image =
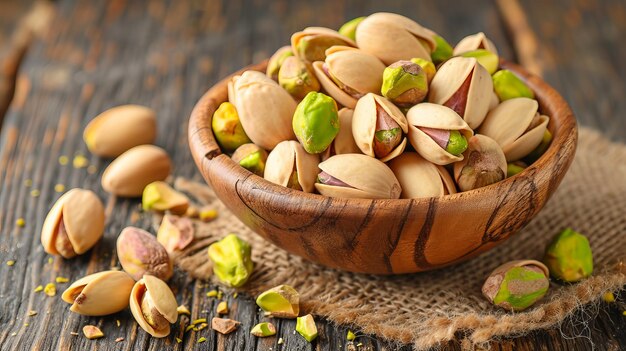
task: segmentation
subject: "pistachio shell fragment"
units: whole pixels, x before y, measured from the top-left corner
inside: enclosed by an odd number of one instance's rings
[[[313,316],[311,314],[307,314],[307,315],[297,318],[296,327],[296,331],[305,338],[309,342],[311,342],[318,337],[318,333]]]
[[[468,140],[468,147],[463,160],[454,164],[454,176],[458,186],[461,191],[467,191],[486,186],[501,181],[506,177],[507,171],[507,163],[503,152],[498,144],[492,139],[484,135],[477,134]]]
[[[436,34],[433,37],[435,44],[435,48],[431,54],[431,58],[434,64],[438,64],[448,59],[453,56],[453,49],[449,43],[442,37]]]
[[[139,228],[130,226],[123,229],[118,237],[116,246],[118,257],[123,269],[135,280],[140,280],[144,275],[148,274],[153,275],[163,280],[167,280],[173,275],[173,268],[172,263],[167,251],[153,235]]]
[[[292,287],[288,285],[279,285],[260,294],[256,300],[256,304],[264,311],[266,316],[280,318],[296,318],[299,313],[299,293]]]
[[[455,47],[453,53],[456,56],[466,52],[475,50],[480,49],[484,49],[498,55],[498,52],[496,47],[491,40],[487,38],[483,31],[472,35],[467,36],[460,41]]]
[[[251,246],[245,241],[241,239],[235,234],[229,234],[221,240],[210,245],[208,249],[208,255],[213,264],[213,271],[219,280],[227,284],[232,287],[239,287],[246,283],[253,270],[253,263],[251,257]]]
[[[60,255],[65,258],[70,258],[84,253],[94,246],[102,236],[104,230],[105,218],[104,206],[96,194],[89,190],[76,188],[70,190],[58,199],[49,212],[44,221],[41,233],[41,241],[45,252],[55,255]]]
[[[436,68],[433,62],[419,58],[412,58],[410,61],[414,63],[419,65],[426,74],[427,79],[427,83],[430,84],[436,72]]]
[[[487,70],[489,74],[493,74],[497,71],[499,64],[499,57],[494,53],[490,51],[483,49],[478,49],[476,50],[469,51],[461,54],[462,57],[471,57],[475,58],[478,62],[480,64]]]
[[[546,250],[544,261],[548,267],[552,277],[565,282],[576,282],[588,277],[593,273],[593,257],[591,248],[588,239],[583,235],[570,228],[567,228],[553,238]]]
[[[414,152],[405,152],[389,162],[389,166],[394,173],[402,188],[401,198],[415,198],[436,197],[444,195],[456,193],[456,187],[452,178],[448,172],[444,167],[436,165],[426,160]]]
[[[428,92],[428,82],[426,73],[419,64],[409,61],[400,60],[390,65],[383,71],[383,84],[381,90],[382,95],[398,106],[405,107],[412,106],[424,100]]]
[[[529,260],[522,260],[509,262],[497,268],[489,275],[482,288],[483,295],[491,302],[497,306],[510,311],[521,311],[531,306],[543,297],[547,292],[549,287],[548,268],[539,261]]]
[[[276,51],[269,59],[266,71],[266,75],[270,78],[277,82],[278,80],[278,74],[281,66],[286,58],[294,55],[292,49],[291,51],[291,46],[283,46]]]
[[[333,156],[319,164],[320,171],[315,188],[323,195],[333,197],[375,199],[379,198],[384,199],[396,199],[400,196],[402,189],[397,179],[389,167],[379,160],[366,155],[358,154],[343,154]]]
[[[237,163],[244,168],[259,176],[263,177],[264,172],[267,159],[268,155],[267,151],[252,143],[248,143],[240,146],[241,147],[237,148],[231,157],[233,161]]]
[[[356,40],[356,30],[358,26],[366,17],[362,16],[364,17],[358,17],[351,20],[342,25],[338,31],[338,33],[353,40],[353,41]]]
[[[307,153],[301,144],[295,141],[283,141],[277,145],[275,149],[270,153],[268,157],[264,175],[265,179],[276,184],[298,190],[310,193],[314,191],[314,186],[318,170],[319,156]]]
[[[237,110],[233,104],[229,102],[223,102],[215,111],[211,120],[213,133],[220,147],[228,151],[232,151],[243,144],[251,142],[244,130],[238,115]]]
[[[224,335],[229,334],[235,331],[241,323],[237,321],[230,319],[226,319],[222,318],[214,317],[211,322],[212,329]]]
[[[296,136],[306,151],[311,154],[315,154],[320,153],[327,149],[339,131],[339,125],[336,102],[330,97],[322,93],[310,92],[306,96],[298,105],[294,114],[292,122],[293,129]]]
[[[168,285],[160,279],[146,273],[143,278],[135,283],[132,289],[130,300],[131,313],[141,328],[154,337],[161,338],[170,334],[170,324],[176,323],[178,316],[177,310],[178,306],[174,295]]]
[[[257,324],[252,328],[250,333],[255,336],[258,337],[265,337],[272,336],[276,334],[276,330],[275,326],[271,323],[267,322],[263,322],[258,324]]]
[[[92,154],[102,157],[116,157],[135,146],[146,144],[151,144],[155,141],[157,129],[156,122],[156,115],[155,111],[147,107],[138,105],[121,105],[107,110],[98,115],[86,126],[83,134],[83,138],[87,147]]]
[[[266,150],[271,150],[282,140],[296,139],[290,124],[296,107],[296,103],[292,96],[277,83],[260,72],[254,71],[246,71],[242,75],[234,76],[228,86],[228,97],[230,102],[235,105],[243,128],[251,141]]]
[[[62,300],[72,305],[70,311],[84,315],[91,316],[100,316],[112,314],[120,311],[126,308],[129,303],[129,297],[135,281],[125,272],[112,270],[97,273],[86,276],[72,283],[62,294]]]
[[[144,188],[142,196],[142,208],[146,211],[154,210],[157,211],[169,211],[175,214],[181,215],[184,214],[189,206],[189,199],[183,194],[173,189],[168,183],[161,181],[156,181],[149,184]]]
[[[322,160],[325,160],[332,156],[339,154],[354,153],[359,153],[361,152],[354,139],[352,132],[352,122],[354,110],[347,108],[343,108],[338,112],[339,124],[339,132],[331,144],[322,155]]]
[[[115,195],[126,197],[134,197],[141,196],[145,187],[152,182],[165,179],[170,174],[171,168],[171,161],[167,153],[162,148],[152,145],[139,145],[128,150],[114,160],[104,171],[101,180],[101,184],[104,190]]]
[[[320,85],[312,70],[309,65],[299,58],[294,56],[285,58],[278,74],[278,81],[281,87],[282,87],[296,99],[301,100],[310,92],[315,91],[319,91]]]
[[[492,77],[495,92],[500,101],[508,100],[513,98],[522,97],[533,99],[535,98],[534,93],[519,77],[509,70],[504,69],[496,72]]]
[[[194,228],[193,223],[189,218],[166,214],[163,218],[157,233],[157,240],[166,250],[170,254],[176,251],[180,251],[186,248],[193,240],[195,231]]]
[[[291,37],[291,43],[292,49],[296,56],[307,62],[311,63],[317,61],[324,61],[327,55],[326,50],[333,46],[343,46],[356,47],[356,43],[352,40],[331,29],[322,27],[311,27],[303,29],[303,31],[294,33]]]

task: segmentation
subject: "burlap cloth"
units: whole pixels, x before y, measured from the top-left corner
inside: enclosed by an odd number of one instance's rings
[[[557,192],[537,217],[525,228],[500,246],[468,262],[433,272],[388,277],[354,274],[328,269],[289,254],[253,233],[231,214],[206,185],[178,178],[174,186],[191,195],[196,201],[209,204],[219,210],[219,218],[211,223],[198,225],[195,241],[176,260],[178,266],[198,278],[207,279],[212,275],[205,248],[211,243],[232,231],[252,244],[255,267],[254,275],[242,290],[253,294],[279,284],[291,284],[301,293],[301,309],[341,324],[350,324],[362,332],[405,343],[411,343],[420,351],[456,337],[462,338],[464,347],[487,342],[495,337],[518,335],[537,329],[557,325],[582,305],[600,301],[603,292],[621,289],[626,283],[626,270],[619,263],[626,255],[626,145],[612,143],[596,132],[582,128],[575,161]],[[588,236],[594,253],[595,271],[592,277],[578,284],[565,286],[552,283],[548,295],[535,307],[520,313],[507,313],[491,306],[481,295],[482,283],[491,270],[502,263],[516,259],[540,259],[550,238],[565,227],[572,227]]]

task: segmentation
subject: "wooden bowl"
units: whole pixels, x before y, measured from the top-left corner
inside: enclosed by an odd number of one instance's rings
[[[561,182],[574,157],[577,141],[577,125],[571,109],[559,94],[539,77],[530,74],[515,64],[502,60],[501,67],[515,71],[535,92],[542,112],[552,117],[549,126],[554,138],[545,154],[520,174],[489,186],[466,192],[436,198],[379,200],[333,198],[297,191],[273,184],[239,166],[221,151],[212,133],[211,124],[212,116],[219,104],[227,100],[227,78],[215,85],[198,101],[191,114],[188,133],[192,155],[204,178],[228,208],[245,224],[264,238],[289,252],[329,267],[355,272],[379,274],[396,274],[426,271],[470,259],[498,245],[522,228],[539,212]],[[265,71],[267,61],[248,67],[236,74],[249,70]]]

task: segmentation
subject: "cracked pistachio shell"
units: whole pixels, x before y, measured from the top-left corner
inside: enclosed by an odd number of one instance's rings
[[[288,92],[283,89],[280,85],[260,72],[254,71],[246,71],[242,75],[233,77],[228,86],[228,93],[229,101],[234,104],[238,112],[241,123],[248,136],[252,142],[267,150],[271,150],[281,141],[295,139],[291,125],[292,116],[296,108],[296,102]]]
[[[165,248],[159,242],[155,236],[142,229],[135,227],[125,227],[118,237],[116,245],[118,258],[122,267],[133,279],[138,280],[146,274],[154,275],[165,280],[169,279],[173,273],[173,269],[172,262]]]
[[[178,316],[177,308],[178,306],[174,294],[166,283],[160,279],[146,273],[143,278],[135,283],[130,294],[130,308],[133,316],[142,329],[154,337],[160,338],[169,335],[170,331],[170,324],[176,323]]]
[[[446,165],[463,160],[463,155],[453,155],[441,146],[430,136],[420,129],[420,127],[443,130],[458,131],[467,141],[474,135],[472,130],[467,124],[456,112],[445,106],[429,103],[422,103],[412,107],[407,114],[407,118],[409,126],[408,137],[411,144],[420,155],[427,160],[438,165]]]
[[[58,199],[49,212],[44,221],[41,234],[41,241],[45,251],[50,254],[63,256],[67,259],[84,253],[95,245],[102,236],[105,223],[105,213],[103,204],[95,193],[89,190],[76,188],[70,190]]]
[[[166,151],[159,147],[152,145],[139,145],[128,150],[114,160],[105,170],[101,179],[101,184],[104,190],[113,194],[124,197],[137,197],[142,195],[145,186],[155,181],[165,180],[171,172],[171,161]]]
[[[467,191],[486,186],[503,180],[507,174],[507,163],[503,152],[497,142],[490,138],[484,135],[476,134],[468,140],[468,147],[464,154],[464,160],[454,163],[454,177],[460,191]]]
[[[400,196],[402,189],[395,175],[387,165],[379,160],[366,155],[358,154],[344,154],[333,156],[318,165],[320,169],[334,178],[344,183],[349,186],[339,186],[315,183],[315,188],[323,195],[332,197],[349,198],[382,199],[396,199]]]
[[[307,62],[324,61],[327,55],[326,50],[333,46],[343,46],[356,47],[356,43],[352,40],[331,29],[322,27],[307,27],[303,31],[294,33],[291,37],[291,47],[296,56]]]
[[[265,169],[264,178],[269,181],[282,186],[290,187],[310,193],[314,191],[314,186],[318,171],[319,156],[307,153],[304,149],[301,144],[295,141],[289,140],[280,143],[270,153],[268,157]],[[296,173],[297,184],[293,184],[294,170]]]
[[[298,104],[292,120],[292,126],[297,139],[308,153],[317,154],[324,152],[332,142],[338,133],[339,127],[337,105],[334,99],[322,93],[315,92],[311,92]]]
[[[493,74],[497,71],[499,64],[499,57],[494,53],[490,51],[483,49],[478,49],[463,53],[459,56],[466,57],[471,57],[476,58],[477,61],[487,70],[489,74]]]
[[[322,155],[322,160],[325,160],[332,156],[339,154],[355,153],[359,153],[361,152],[354,139],[352,132],[352,123],[354,110],[347,108],[343,108],[338,112],[339,124],[340,122],[339,132],[331,144]]]
[[[154,210],[157,211],[169,211],[175,214],[181,215],[184,214],[189,206],[189,199],[182,193],[174,189],[167,183],[163,181],[157,181],[149,184],[144,188],[142,196],[142,208],[146,211]]]
[[[100,316],[112,314],[120,311],[126,308],[129,303],[129,297],[135,282],[126,272],[110,270],[97,273],[86,276],[72,283],[62,294],[62,300],[72,305],[70,311],[89,316]]]
[[[435,33],[412,20],[401,15],[381,12],[370,15],[359,24],[356,33],[356,41],[360,49],[377,57],[387,65],[400,60],[407,60],[418,57],[431,61],[431,52],[436,49]]]
[[[156,237],[158,242],[164,247],[169,254],[185,249],[193,240],[195,231],[193,223],[190,218],[166,214],[163,218]]]
[[[456,56],[466,52],[475,50],[480,49],[484,49],[498,55],[498,52],[496,47],[491,40],[487,38],[483,31],[472,35],[467,36],[460,41],[455,47],[453,53]]]
[[[122,105],[106,110],[92,120],[85,128],[83,135],[84,140],[90,152],[101,157],[116,157],[134,146],[145,144],[152,144],[155,140],[157,131],[155,111],[147,107],[138,105]]]
[[[356,144],[364,154],[372,157],[376,157],[374,149],[374,140],[377,126],[378,114],[377,104],[381,108],[398,124],[402,131],[403,135],[401,140],[398,145],[385,156],[380,159],[382,162],[386,162],[401,154],[405,149],[407,141],[405,135],[408,131],[407,119],[397,106],[396,106],[387,99],[381,96],[371,93],[359,99],[354,112],[352,123],[352,131]]]
[[[504,309],[512,311],[521,311],[533,305],[545,295],[549,288],[548,269],[545,265],[538,261],[532,260],[519,260],[509,262],[502,265],[495,269],[486,280],[482,288],[483,295],[493,304]]]
[[[284,60],[279,72],[278,79],[279,84],[296,99],[303,99],[310,91],[319,91],[320,85],[310,65],[306,63],[298,57],[292,56],[293,57],[288,57]]]
[[[402,188],[401,198],[415,198],[436,197],[456,193],[456,187],[452,178],[446,169],[442,166],[436,165],[426,160],[415,152],[406,152],[387,163],[396,176]]]
[[[332,97],[340,104],[346,107],[353,109],[356,105],[357,99],[368,93],[379,93],[382,85],[382,74],[385,69],[385,65],[376,57],[358,49],[344,46],[335,46],[330,48],[326,52],[327,56],[325,62],[319,61],[313,63],[314,70],[322,86],[328,93]],[[324,65],[326,65],[328,75],[324,70]]]
[[[456,112],[466,121],[470,128],[475,129],[482,123],[488,112],[491,101],[491,96],[493,89],[493,83],[491,77],[485,68],[474,58],[454,57],[443,63],[435,75],[431,83],[428,101],[434,103],[446,106],[451,108]]]
[[[235,106],[229,102],[223,102],[214,113],[211,121],[213,133],[221,148],[231,152],[241,145],[250,142],[250,140],[243,129]]]
[[[538,107],[538,101],[524,97],[510,99],[501,103],[489,113],[480,128],[478,133],[488,136],[496,141],[500,145],[504,152],[508,162],[519,160],[529,154],[541,143],[548,125],[549,117],[537,113]]]
[[[565,282],[576,282],[588,277],[593,273],[593,257],[591,248],[588,239],[583,235],[569,228],[567,228],[553,238],[552,242],[548,246],[543,260],[549,268],[550,274],[555,278]]]
[[[270,57],[266,71],[266,76],[278,82],[278,74],[281,66],[284,61],[287,57],[294,56],[292,49],[291,51],[291,46],[284,46],[280,48]]]
[[[358,17],[351,20],[347,22],[339,28],[338,33],[353,40],[353,41],[356,40],[356,29],[361,22],[367,17],[364,16],[362,17]]]
[[[267,151],[254,144],[250,143],[249,144],[245,144],[236,149],[232,156],[232,160],[237,163],[244,168],[262,177],[265,169],[266,162],[268,155]]]

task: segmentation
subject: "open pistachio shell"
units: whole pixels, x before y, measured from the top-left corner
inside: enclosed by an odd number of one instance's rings
[[[449,108],[444,106],[430,103],[422,103],[412,107],[407,114],[407,118],[409,125],[408,137],[411,144],[419,154],[427,160],[438,165],[446,165],[463,160],[463,155],[454,155],[441,146],[430,136],[419,128],[425,128],[442,130],[447,131],[458,131],[467,140],[472,137],[473,131],[461,117],[455,112]]]
[[[496,141],[484,135],[477,134],[468,140],[468,148],[465,153],[463,160],[454,164],[454,178],[460,191],[467,191],[486,186],[500,181],[507,177],[507,164],[505,156],[501,148]]]
[[[379,117],[379,108],[383,110],[389,117],[395,121],[401,130],[402,134],[408,133],[408,126],[406,118],[402,112],[392,103],[388,99],[372,93],[368,93],[358,101],[354,113],[352,123],[352,131],[356,144],[365,155],[378,158],[375,151],[375,134],[377,131],[377,126]],[[404,150],[406,146],[406,137],[402,135],[400,141],[395,148],[379,159],[385,162],[401,154]]]
[[[279,71],[278,78],[279,84],[296,99],[303,99],[310,91],[319,91],[320,87],[319,83],[310,65],[298,57],[292,56],[285,59]]]
[[[439,69],[431,82],[428,102],[447,106],[451,108],[456,112],[466,121],[470,128],[475,129],[482,123],[489,109],[493,88],[493,83],[491,77],[485,68],[474,58],[454,57],[444,63]]]
[[[74,282],[62,293],[62,300],[72,305],[69,310],[83,315],[94,316],[101,316],[115,313],[122,310],[128,306],[129,302],[129,297],[135,281],[126,273],[121,271],[104,271],[86,276]]]
[[[418,57],[426,60],[431,61],[431,52],[435,49],[436,45],[434,38],[435,33],[428,29],[421,26],[414,21],[408,18],[397,14],[380,12],[370,15],[359,24],[356,31],[356,41],[360,49],[377,57],[387,65],[400,60],[407,60]]]
[[[326,57],[326,49],[336,45],[356,47],[356,43],[351,39],[340,34],[336,31],[328,28],[320,27],[307,27],[303,31],[294,33],[291,38],[291,46],[294,53],[303,60],[309,62],[324,61]]]
[[[537,114],[538,106],[538,102],[532,99],[522,97],[506,100],[490,111],[480,128],[479,133],[489,136],[497,142],[502,148],[508,161],[515,161],[524,157],[534,150],[541,142],[549,121],[548,116]]]
[[[307,153],[299,142],[288,140],[280,143],[270,153],[267,159],[264,176],[265,179],[282,186],[295,188],[309,193],[314,191],[314,185],[318,171],[319,156]],[[297,180],[297,184],[292,183]]]
[[[479,32],[479,33],[472,35],[467,36],[460,41],[454,48],[453,53],[455,56],[466,52],[475,50],[480,49],[485,49],[497,55],[499,54],[496,47],[491,40],[487,38],[483,32]]]
[[[102,236],[104,229],[105,219],[104,206],[96,194],[89,190],[76,188],[69,191],[59,198],[50,211],[44,221],[41,234],[41,241],[45,251],[50,254],[63,256],[67,259],[84,253],[92,247]]]
[[[294,56],[292,49],[291,51],[291,46],[283,46],[276,51],[269,59],[266,71],[266,75],[271,78],[275,81],[278,81],[278,74],[281,67],[284,61],[287,57]]]
[[[382,162],[369,156],[360,154],[343,154],[332,156],[327,160],[319,164],[319,168],[325,173],[345,185],[343,186],[316,183],[315,188],[323,195],[332,197],[376,199],[376,198],[387,199],[398,199],[402,190],[397,179],[389,167]]]
[[[271,150],[282,140],[296,139],[291,126],[291,120],[296,107],[296,102],[291,95],[273,80],[260,72],[254,71],[246,71],[240,76],[235,76],[229,84],[229,101],[234,104],[238,112],[241,123],[250,140],[264,149]]]
[[[358,99],[364,95],[371,92],[375,93],[380,91],[382,83],[382,76],[385,66],[379,59],[374,56],[360,50],[354,48],[343,46],[336,46],[329,48],[326,52],[327,56],[325,62],[319,61],[313,63],[314,70],[322,86],[338,103],[349,108],[354,108]]]
[[[389,162],[389,166],[396,176],[402,188],[401,198],[415,198],[436,197],[444,195],[456,193],[456,187],[452,178],[448,172],[444,167],[436,165],[424,159],[418,154],[414,152],[405,152]]]
[[[339,132],[331,144],[322,155],[322,160],[325,160],[332,156],[339,154],[355,153],[359,153],[361,152],[354,139],[352,132],[352,123],[354,110],[347,108],[343,108],[338,112],[338,116],[340,125]]]
[[[142,279],[135,283],[130,294],[130,304],[131,312],[140,327],[153,336],[159,338],[169,335],[170,331],[170,324],[176,323],[178,316],[177,308],[178,306],[175,297],[168,285],[160,279],[150,275],[145,275]]]

